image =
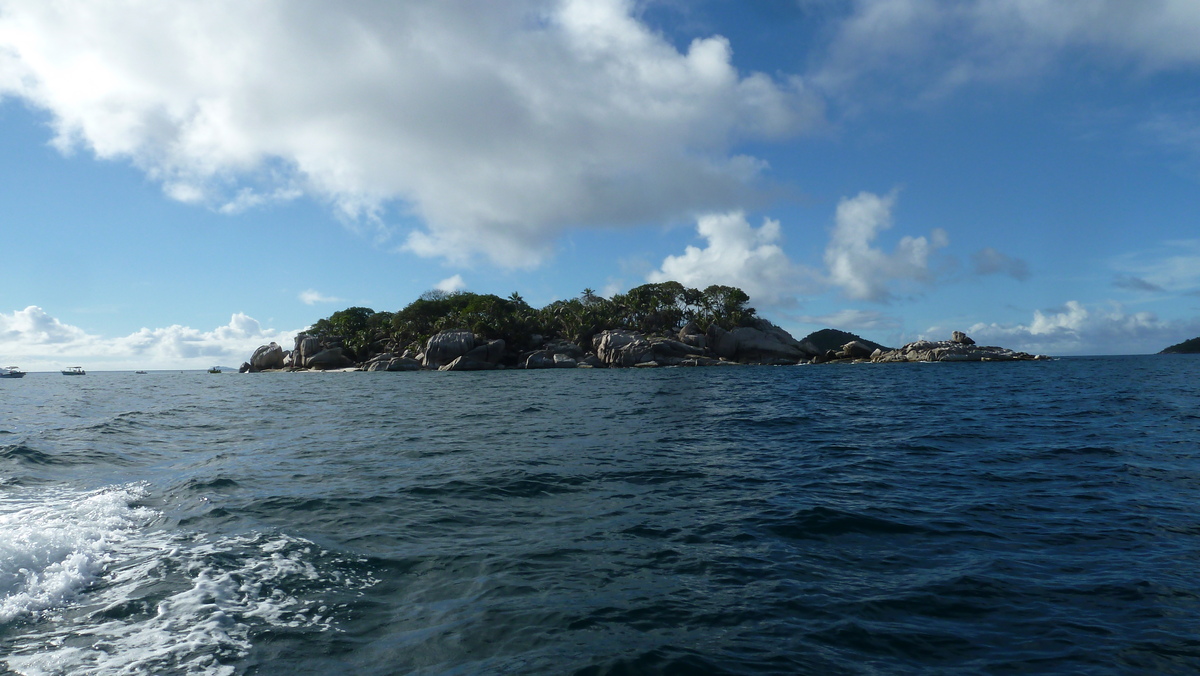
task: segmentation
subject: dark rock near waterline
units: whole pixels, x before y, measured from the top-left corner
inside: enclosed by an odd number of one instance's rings
[[[439,371],[473,371],[492,370],[497,368],[497,363],[474,359],[468,356],[463,355],[438,368]]]
[[[476,340],[476,346],[463,355],[470,360],[490,363],[495,365],[500,363],[505,353],[505,341],[500,339],[481,342]]]
[[[866,359],[871,357],[879,349],[871,347],[862,341],[855,340],[845,343],[837,353],[838,358],[857,359]]]
[[[306,364],[308,368],[318,370],[329,370],[350,368],[355,366],[355,362],[346,355],[341,347],[333,347],[321,351],[306,360]]]
[[[718,356],[732,359],[740,363],[793,364],[808,360],[817,353],[811,352],[782,328],[761,319],[752,327],[737,327],[723,336],[722,340],[727,342],[732,335],[734,342],[732,356],[717,351]],[[723,346],[724,351],[728,352],[728,347]]]

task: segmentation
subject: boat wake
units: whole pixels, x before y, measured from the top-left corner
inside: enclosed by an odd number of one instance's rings
[[[277,533],[214,537],[155,528],[162,514],[137,504],[148,495],[145,485],[127,485],[83,495],[68,493],[7,496],[0,500],[0,656],[0,664],[17,673],[29,675],[139,673],[233,674],[252,651],[255,632],[286,629],[296,632],[322,632],[336,629],[339,608],[327,600],[332,585],[340,590],[369,588],[376,581],[308,541]]]

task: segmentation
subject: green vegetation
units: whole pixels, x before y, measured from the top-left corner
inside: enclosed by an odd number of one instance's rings
[[[351,307],[316,322],[306,333],[323,338],[341,336],[343,345],[361,360],[370,354],[407,349],[419,350],[430,336],[444,330],[467,330],[490,339],[502,338],[513,350],[534,349],[537,335],[544,339],[566,339],[588,350],[593,336],[604,329],[627,329],[646,333],[673,332],[692,321],[703,331],[712,323],[727,329],[748,324],[755,316],[755,309],[747,306],[750,297],[737,287],[713,285],[701,291],[675,282],[646,284],[607,299],[586,288],[577,298],[557,301],[536,310],[515,293],[506,298],[484,293],[429,291],[398,312],[376,312],[368,308]]]
[[[1200,336],[1169,347],[1161,351],[1160,354],[1193,354],[1200,353]]]

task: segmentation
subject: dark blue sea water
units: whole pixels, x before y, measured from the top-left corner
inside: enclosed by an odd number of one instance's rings
[[[1195,673],[1200,670],[1200,357],[1158,356],[1060,359],[1052,362],[625,370],[310,374],[96,373],[74,378],[39,373],[0,383],[0,673],[43,674],[757,674]]]

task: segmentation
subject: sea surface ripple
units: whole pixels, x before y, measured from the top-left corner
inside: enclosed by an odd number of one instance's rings
[[[77,379],[38,373],[0,384],[0,670],[21,674],[760,674],[1197,673],[1200,663],[1200,357],[1092,357],[1012,364],[907,364],[685,369],[311,374],[93,373]]]

